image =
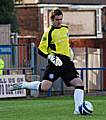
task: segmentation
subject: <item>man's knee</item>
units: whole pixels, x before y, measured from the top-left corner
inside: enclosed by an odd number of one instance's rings
[[[43,80],[41,83],[41,91],[48,91],[48,89],[52,86],[52,82],[47,80]]]
[[[79,78],[74,78],[70,83],[71,85],[76,87],[77,86],[84,86],[83,81]]]

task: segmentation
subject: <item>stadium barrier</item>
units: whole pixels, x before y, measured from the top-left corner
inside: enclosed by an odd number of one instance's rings
[[[40,76],[38,75],[34,75],[32,71],[33,71],[33,68],[28,68],[24,67],[26,68],[8,68],[3,70],[4,72],[4,76],[7,75],[14,75],[12,76],[17,75],[18,75],[19,78],[19,74],[21,77],[21,75],[25,75],[25,80],[27,81],[40,80]],[[106,68],[104,67],[100,67],[102,68],[77,68],[77,69],[80,73],[81,78],[84,82],[85,79],[84,76],[85,78],[84,74],[85,70],[86,72],[90,71],[90,72],[95,70],[100,71],[102,72],[106,70]],[[34,91],[27,90],[26,92],[26,96],[32,97],[31,96],[35,97],[39,97],[39,93],[37,93]],[[62,79],[60,85],[61,83],[61,95],[65,95],[63,82]],[[47,95],[48,96],[52,96],[55,94],[52,94],[53,90],[52,92],[52,87],[48,90]],[[88,88],[88,84],[89,80],[86,80],[86,89],[85,89],[87,93],[90,92]],[[89,77],[87,75],[89,74],[86,74],[87,79]],[[17,98],[19,94],[20,93],[18,93]],[[7,76],[6,76],[7,78],[9,77]],[[103,78],[103,73],[102,76]],[[10,93],[9,94],[10,96]]]
[[[91,71],[95,71],[96,70],[96,71],[102,72],[105,71],[106,69],[105,67],[101,67],[101,68],[77,68],[77,69],[80,72],[80,76],[82,80],[84,81],[84,72],[88,73],[90,71],[91,72]],[[85,91],[87,93],[92,91],[92,88],[90,88],[91,89],[91,91],[89,90],[89,88],[88,88],[88,82],[90,81],[88,79],[86,79],[86,82],[85,83],[86,85],[85,86],[86,86]],[[63,84],[64,84],[63,81],[61,82],[61,94],[63,95],[64,94],[64,85]],[[52,96],[52,87],[48,90],[48,96]],[[93,90],[95,92],[95,91],[103,91],[103,88],[102,88],[104,86],[100,85],[101,87],[100,90],[97,90],[95,89]],[[86,78],[88,78],[88,74],[86,74]],[[100,84],[102,84],[103,81],[102,80],[100,80],[101,82]],[[102,74],[101,79],[103,78],[103,74]],[[99,83],[98,83],[99,84]]]

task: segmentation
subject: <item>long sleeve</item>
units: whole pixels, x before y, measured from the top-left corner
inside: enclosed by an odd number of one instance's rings
[[[42,38],[38,47],[38,53],[43,57],[47,58],[48,54],[48,39],[47,34],[48,36],[47,32],[43,34]]]

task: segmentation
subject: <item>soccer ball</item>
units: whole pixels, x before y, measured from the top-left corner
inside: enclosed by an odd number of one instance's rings
[[[93,107],[92,103],[88,101],[84,101],[83,104],[82,103],[79,107],[79,111],[81,115],[91,115],[93,111]]]

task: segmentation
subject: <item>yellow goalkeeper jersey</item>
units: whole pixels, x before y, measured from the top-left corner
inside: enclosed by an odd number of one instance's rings
[[[63,55],[70,57],[70,50],[69,37],[68,32],[69,34],[68,27],[65,25],[61,25],[61,27],[59,28],[53,27],[55,26],[50,26],[47,31],[47,32],[44,33],[40,42],[39,47],[38,45],[38,50],[39,50],[41,55],[45,57],[47,57],[47,55],[53,53]]]

